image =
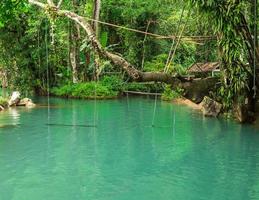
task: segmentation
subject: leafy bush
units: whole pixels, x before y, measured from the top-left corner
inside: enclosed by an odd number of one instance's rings
[[[157,56],[150,62],[146,62],[144,69],[145,71],[156,72],[163,71],[165,67],[168,57],[168,55],[166,54],[161,54]],[[182,60],[178,57],[178,53],[175,58],[175,62],[171,63],[170,68],[170,72],[172,73],[176,73],[181,75],[185,75],[187,72],[188,66],[194,62],[193,60],[192,62],[188,60],[188,61],[185,60],[181,61]],[[185,62],[186,61],[186,64]]]
[[[114,91],[109,88],[105,86],[100,83],[90,82],[87,83],[71,84],[63,86],[59,88],[55,88],[51,90],[51,93],[58,96],[67,97],[81,98],[88,99],[99,98],[97,99],[113,98],[117,96],[118,95],[118,91]]]
[[[152,72],[162,71],[164,69],[167,59],[168,55],[166,54],[161,54],[157,56],[152,60],[153,61],[147,62],[146,63],[144,67],[144,70],[147,71],[151,72],[154,71]]]
[[[171,72],[176,73],[180,75],[186,75],[187,73],[187,69],[189,69],[182,66],[184,65],[178,64],[174,64],[173,69],[172,68]]]
[[[173,90],[171,89],[170,85],[166,85],[166,86],[161,98],[164,101],[169,101],[179,98],[183,97],[182,96],[183,90],[178,88],[179,89]]]
[[[174,66],[176,65],[180,65],[184,68],[187,68],[194,63],[195,63],[196,47],[194,44],[181,43],[177,49],[174,60]]]
[[[7,99],[0,96],[0,105],[4,107],[7,107],[8,105],[8,100]]]
[[[134,82],[130,83],[128,83],[124,88],[124,90],[131,91],[135,91],[140,92],[149,91],[148,87],[146,86],[148,85],[141,84]]]
[[[162,84],[153,83],[149,84],[148,83],[146,84],[134,82],[130,82],[132,83],[126,83],[128,84],[124,86],[124,90],[130,91],[145,92],[155,92],[153,93],[161,92],[163,91]]]
[[[123,82],[122,78],[118,77],[120,76],[115,76],[116,75],[112,76],[104,76],[100,82],[100,83],[106,87],[110,90],[115,91],[122,91],[123,87]]]

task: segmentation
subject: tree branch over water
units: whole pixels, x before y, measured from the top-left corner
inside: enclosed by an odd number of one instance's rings
[[[48,4],[45,4],[35,0],[29,0],[29,4],[35,5],[45,10],[46,10],[50,7],[53,9],[50,9],[50,10],[60,16],[64,16],[72,20],[78,24],[83,28],[86,33],[89,40],[96,54],[97,54],[101,57],[109,60],[115,65],[120,67],[127,72],[127,73],[133,80],[138,81],[144,82],[151,81],[162,82],[174,85],[181,85],[181,82],[187,82],[187,80],[186,79],[179,76],[172,76],[168,74],[160,72],[144,72],[140,71],[136,68],[124,58],[116,54],[110,52],[104,49],[96,37],[94,30],[93,30],[91,25],[86,19],[81,16],[80,16],[73,12],[66,10],[60,10],[59,7],[55,6],[52,0],[47,0]],[[60,1],[62,4],[62,0]]]

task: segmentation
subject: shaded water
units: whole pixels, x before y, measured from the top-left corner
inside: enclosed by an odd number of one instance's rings
[[[97,101],[96,112],[94,116],[94,101],[51,99],[52,107],[48,110],[44,105],[32,110],[23,108],[15,109],[0,113],[0,200],[46,200],[69,200],[84,199],[107,200],[160,200],[225,199],[238,200],[259,199],[259,131],[251,126],[242,126],[233,122],[205,118],[184,106],[175,106],[168,103],[158,102],[154,128],[151,127],[154,101],[149,99],[132,98],[119,100]],[[46,103],[46,99],[37,99],[38,102]],[[97,127],[84,127],[88,125],[97,125]]]

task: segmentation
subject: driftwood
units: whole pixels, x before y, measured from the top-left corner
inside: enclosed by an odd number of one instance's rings
[[[122,57],[118,55],[108,51],[103,48],[97,38],[95,32],[90,24],[85,18],[80,16],[73,12],[66,10],[62,10],[58,8],[62,5],[55,6],[52,0],[47,0],[47,4],[45,4],[35,0],[28,0],[30,4],[35,5],[47,11],[54,12],[59,16],[63,16],[68,18],[72,20],[78,24],[83,28],[87,35],[89,41],[90,41],[93,48],[96,54],[103,58],[110,60],[115,65],[120,67],[127,72],[127,73],[134,81],[143,82],[155,81],[156,82],[162,82],[174,85],[175,86],[180,86],[182,82],[188,82],[188,80],[179,76],[172,76],[168,74],[161,72],[143,72],[137,69],[130,63]]]

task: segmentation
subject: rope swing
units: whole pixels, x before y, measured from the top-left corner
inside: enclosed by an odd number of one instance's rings
[[[169,52],[165,67],[164,72],[166,72],[166,71],[168,67],[167,67],[169,63],[170,59],[173,49],[175,42],[175,38],[174,38]],[[181,13],[180,19],[178,23],[177,31],[177,35],[178,35],[180,28],[180,27],[182,20],[185,8],[184,6]]]
[[[187,24],[189,20],[190,14],[190,9],[188,12],[187,18],[181,31],[178,37],[176,38],[178,39],[173,52],[173,54],[171,50],[170,49],[169,55],[167,61],[167,63],[164,70],[165,73],[168,73],[171,64],[174,59],[176,52],[177,49],[181,41],[182,36]],[[179,30],[180,28],[181,21],[183,17],[184,9],[182,11],[182,15],[180,20],[179,23]],[[174,39],[171,49],[172,49],[175,42],[175,41]]]

